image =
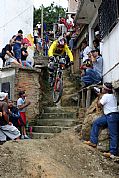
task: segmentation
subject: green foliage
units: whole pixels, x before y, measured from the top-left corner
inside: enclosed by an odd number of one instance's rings
[[[53,2],[50,6],[46,7],[44,7],[43,12],[43,19],[44,21],[47,25],[47,30],[52,30],[53,28],[53,23],[57,23],[59,19],[59,17],[61,17],[65,18],[66,14],[66,9],[61,7],[61,6],[54,5],[54,4]],[[34,9],[34,27],[36,26],[38,22],[41,22],[41,8],[43,7],[38,8],[40,9]]]

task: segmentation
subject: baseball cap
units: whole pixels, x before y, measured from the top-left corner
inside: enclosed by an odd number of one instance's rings
[[[3,101],[6,97],[7,95],[8,97],[8,93],[2,92],[0,92],[0,101]]]
[[[91,51],[91,53],[96,52],[100,52],[98,48],[94,49]]]

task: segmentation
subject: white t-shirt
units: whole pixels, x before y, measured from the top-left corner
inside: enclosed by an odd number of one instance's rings
[[[113,112],[118,112],[117,107],[117,100],[114,94],[110,94],[106,93],[108,94],[104,94],[101,99],[100,102],[103,106],[103,110],[105,115]]]
[[[17,101],[17,107],[22,105],[25,104],[25,99],[19,98]],[[22,108],[24,109],[19,109],[19,112],[26,112],[26,108]]]
[[[91,52],[91,49],[88,45],[83,51],[83,62],[85,62],[88,58],[88,53]]]

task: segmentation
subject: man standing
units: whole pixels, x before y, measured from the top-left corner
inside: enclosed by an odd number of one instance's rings
[[[19,138],[20,134],[20,131],[14,126],[13,125],[10,121],[9,123],[9,116],[8,103],[7,105],[8,99],[8,93],[0,92],[0,144],[2,144],[6,141],[7,137],[13,140]]]
[[[22,132],[21,139],[28,139],[29,138],[26,134],[26,128],[25,130],[26,122],[26,110],[27,106],[31,105],[30,104],[30,103],[31,102],[26,100],[26,96],[25,91],[20,91],[19,94],[19,99],[17,101],[17,106],[19,110],[20,115],[24,124],[25,125],[21,126],[22,131],[20,132]]]
[[[15,57],[20,64],[22,64],[21,59],[21,46],[23,38],[23,31],[21,30],[19,30],[17,35],[13,37],[13,38],[15,42],[13,49],[15,56]]]
[[[110,83],[104,83],[103,86],[102,92],[103,96],[102,97],[98,102],[98,107],[103,107],[104,115],[103,115],[93,122],[92,128],[91,130],[90,141],[85,141],[84,143],[90,146],[95,147],[97,146],[98,142],[98,137],[100,128],[104,126],[107,127],[108,127],[109,131],[110,139],[110,149],[109,153],[104,153],[104,156],[109,157],[111,157],[113,155],[117,155],[118,149],[118,130],[119,114],[117,108],[117,100],[114,94],[113,95],[113,91],[112,84]]]

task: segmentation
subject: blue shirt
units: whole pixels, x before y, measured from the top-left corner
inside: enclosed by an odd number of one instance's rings
[[[93,70],[97,72],[100,76],[101,77],[102,77],[103,71],[103,60],[102,56],[99,56],[95,59],[97,60],[93,63]]]
[[[21,48],[21,43],[15,42],[14,47],[13,46],[14,50],[17,49]],[[21,36],[17,36],[15,40],[16,41],[22,42],[20,41],[22,41],[22,37]]]

